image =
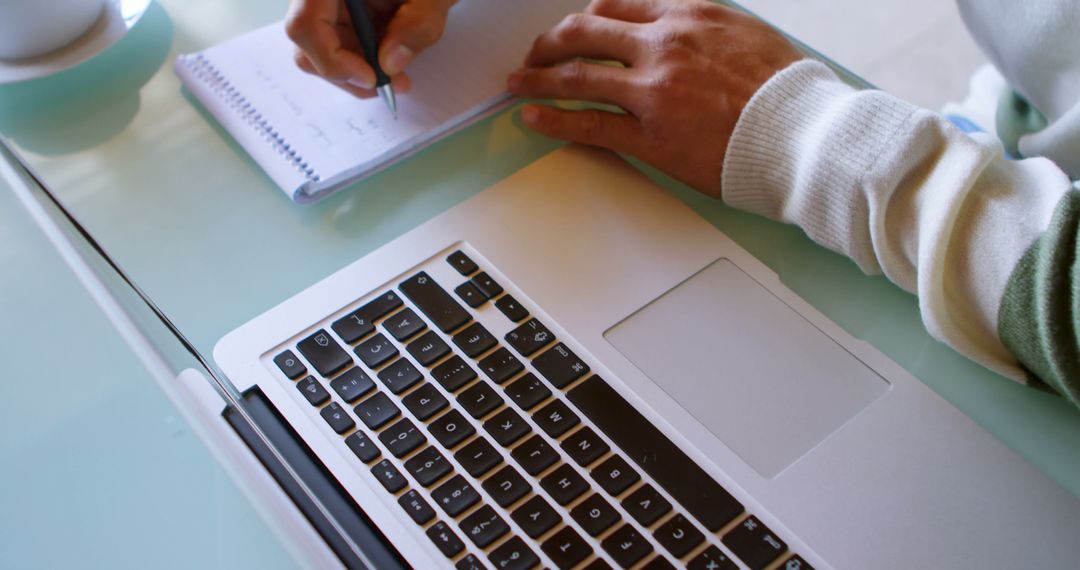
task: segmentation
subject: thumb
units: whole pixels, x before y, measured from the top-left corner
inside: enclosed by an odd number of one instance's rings
[[[415,56],[438,41],[443,33],[449,8],[452,3],[445,0],[414,0],[405,3],[398,9],[386,30],[380,49],[380,65],[388,75],[400,74]]]

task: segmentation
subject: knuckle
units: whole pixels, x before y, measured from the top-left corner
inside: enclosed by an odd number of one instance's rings
[[[603,134],[604,126],[601,115],[596,110],[588,110],[581,112],[578,123],[578,128],[582,140],[586,142],[595,142],[600,140]]]
[[[586,81],[587,68],[584,62],[580,60],[574,60],[559,67],[558,72],[558,79],[563,86],[570,88],[574,88],[581,87]]]
[[[584,32],[588,24],[588,16],[581,13],[574,13],[566,16],[555,28],[555,36],[557,40],[562,41],[572,40],[580,37]]]
[[[418,43],[425,47],[432,45],[439,41],[442,37],[444,32],[444,20],[436,15],[432,15],[417,26],[414,37]]]
[[[311,28],[311,20],[302,13],[290,13],[285,20],[285,28],[286,34],[292,41],[296,42],[306,37]]]
[[[665,55],[683,49],[688,43],[688,38],[685,32],[680,30],[668,27],[658,29],[648,37],[647,44],[651,52],[658,55]]]
[[[707,19],[711,18],[715,13],[716,6],[709,2],[694,1],[683,3],[672,10],[674,14],[687,18],[696,20]]]

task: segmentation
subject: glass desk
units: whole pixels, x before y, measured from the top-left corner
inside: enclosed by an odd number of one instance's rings
[[[482,122],[404,162],[313,206],[294,206],[210,118],[182,90],[170,66],[176,54],[196,51],[283,17],[286,1],[160,0],[122,41],[91,61],[50,78],[0,88],[0,129],[64,202],[205,355],[223,334],[368,252],[554,149],[559,143],[527,133],[512,110]],[[0,187],[0,323],[3,397],[0,407],[0,567],[291,567],[294,563],[139,364],[8,191]],[[1080,414],[1060,398],[1031,390],[989,373],[930,338],[922,328],[915,299],[881,278],[863,276],[854,264],[811,243],[799,230],[736,212],[645,167],[645,171],[775,270],[789,286],[856,336],[876,346],[1080,497]]]

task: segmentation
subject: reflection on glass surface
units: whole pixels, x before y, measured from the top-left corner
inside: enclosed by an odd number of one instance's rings
[[[538,158],[559,144],[525,132],[512,110],[482,122],[408,160],[310,207],[292,205],[182,87],[170,68],[175,55],[204,48],[283,17],[285,0],[163,0],[152,4],[130,33],[104,54],[80,66],[39,81],[0,88],[0,129],[104,246],[204,354],[225,333],[368,252]],[[0,460],[16,469],[0,469],[1,503],[10,504],[19,520],[0,516],[0,567],[33,567],[32,550],[53,567],[76,564],[76,556],[51,549],[52,529],[90,549],[87,557],[131,567],[141,560],[176,560],[179,567],[246,566],[252,556],[264,567],[288,565],[286,556],[136,364],[5,191],[0,196],[0,260],[13,270],[1,272],[4,356],[16,363],[0,413]],[[1080,422],[1065,402],[995,377],[934,341],[924,332],[914,299],[882,279],[866,277],[851,263],[810,243],[800,231],[730,209],[643,166],[650,175],[779,273],[785,283],[854,335],[871,342],[1073,491],[1080,495]],[[121,544],[133,544],[134,553],[111,552]]]

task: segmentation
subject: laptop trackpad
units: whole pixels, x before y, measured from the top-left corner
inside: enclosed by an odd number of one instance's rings
[[[889,389],[887,382],[731,262],[721,258],[605,332],[605,338],[694,417],[764,477],[773,478]]]

